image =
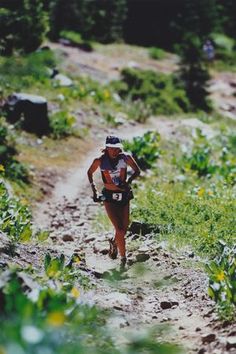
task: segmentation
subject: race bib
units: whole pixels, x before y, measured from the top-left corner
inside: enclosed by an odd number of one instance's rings
[[[122,199],[122,193],[112,193],[112,199],[117,201],[121,201]]]

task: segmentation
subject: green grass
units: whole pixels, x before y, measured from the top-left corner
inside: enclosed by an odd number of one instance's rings
[[[157,237],[168,240],[175,243],[180,247],[184,245],[191,245],[192,248],[204,256],[214,256],[217,251],[216,247],[219,239],[224,239],[227,243],[232,245],[236,241],[234,226],[235,222],[236,208],[234,199],[233,190],[229,189],[223,196],[214,187],[205,188],[198,186],[190,188],[183,183],[162,183],[148,180],[140,193],[136,197],[137,202],[136,206],[133,210],[133,218],[154,226],[158,230]],[[220,185],[219,189],[224,187]]]

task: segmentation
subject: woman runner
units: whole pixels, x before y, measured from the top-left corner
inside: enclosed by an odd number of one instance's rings
[[[129,204],[133,196],[130,184],[136,177],[140,175],[140,170],[133,157],[123,151],[121,142],[119,138],[115,136],[107,136],[104,150],[102,151],[102,155],[94,160],[88,170],[88,178],[92,188],[93,194],[93,200],[96,202],[103,199],[107,214],[115,229],[115,237],[109,241],[110,245],[109,256],[113,259],[117,258],[118,250],[121,258],[121,270],[125,270],[126,260],[126,256],[125,235],[127,231],[129,222]],[[93,173],[100,167],[102,178],[104,185],[101,196],[99,197],[93,178]],[[127,166],[130,166],[134,172],[127,180]]]

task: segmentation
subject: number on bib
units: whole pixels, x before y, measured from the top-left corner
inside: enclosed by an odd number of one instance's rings
[[[113,193],[112,195],[112,199],[117,201],[121,201],[122,199],[122,193]]]

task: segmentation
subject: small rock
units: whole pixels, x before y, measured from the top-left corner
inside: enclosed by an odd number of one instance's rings
[[[74,241],[74,239],[71,235],[65,234],[64,236],[63,234],[62,240],[65,242],[70,242]]]
[[[184,330],[185,328],[186,327],[180,326],[179,325],[179,330]]]
[[[216,340],[216,335],[214,333],[210,333],[210,334],[202,336],[202,338],[201,338],[203,343],[210,343]]]
[[[202,354],[206,353],[206,349],[205,348],[201,348],[198,352],[198,354]]]
[[[104,255],[107,255],[109,252],[110,251],[106,248],[102,249],[98,252]]]
[[[168,309],[172,307],[172,303],[169,301],[162,301],[160,304],[161,308],[164,309]]]
[[[227,339],[226,348],[227,350],[232,348],[236,348],[236,336],[231,336],[233,337],[228,337]]]
[[[123,328],[131,325],[129,323],[127,320],[125,323],[121,323],[120,326],[120,328]]]
[[[196,327],[195,331],[197,332],[201,331],[201,328],[200,327]]]
[[[160,321],[161,323],[169,321],[169,318],[165,317]]]
[[[147,261],[150,257],[150,255],[145,253],[141,253],[141,254],[136,255],[136,261],[139,262],[143,262]]]
[[[80,221],[82,222],[77,223],[77,226],[84,226],[85,222],[84,221]]]
[[[85,243],[89,243],[95,240],[95,237],[88,237],[84,239],[84,241]]]

